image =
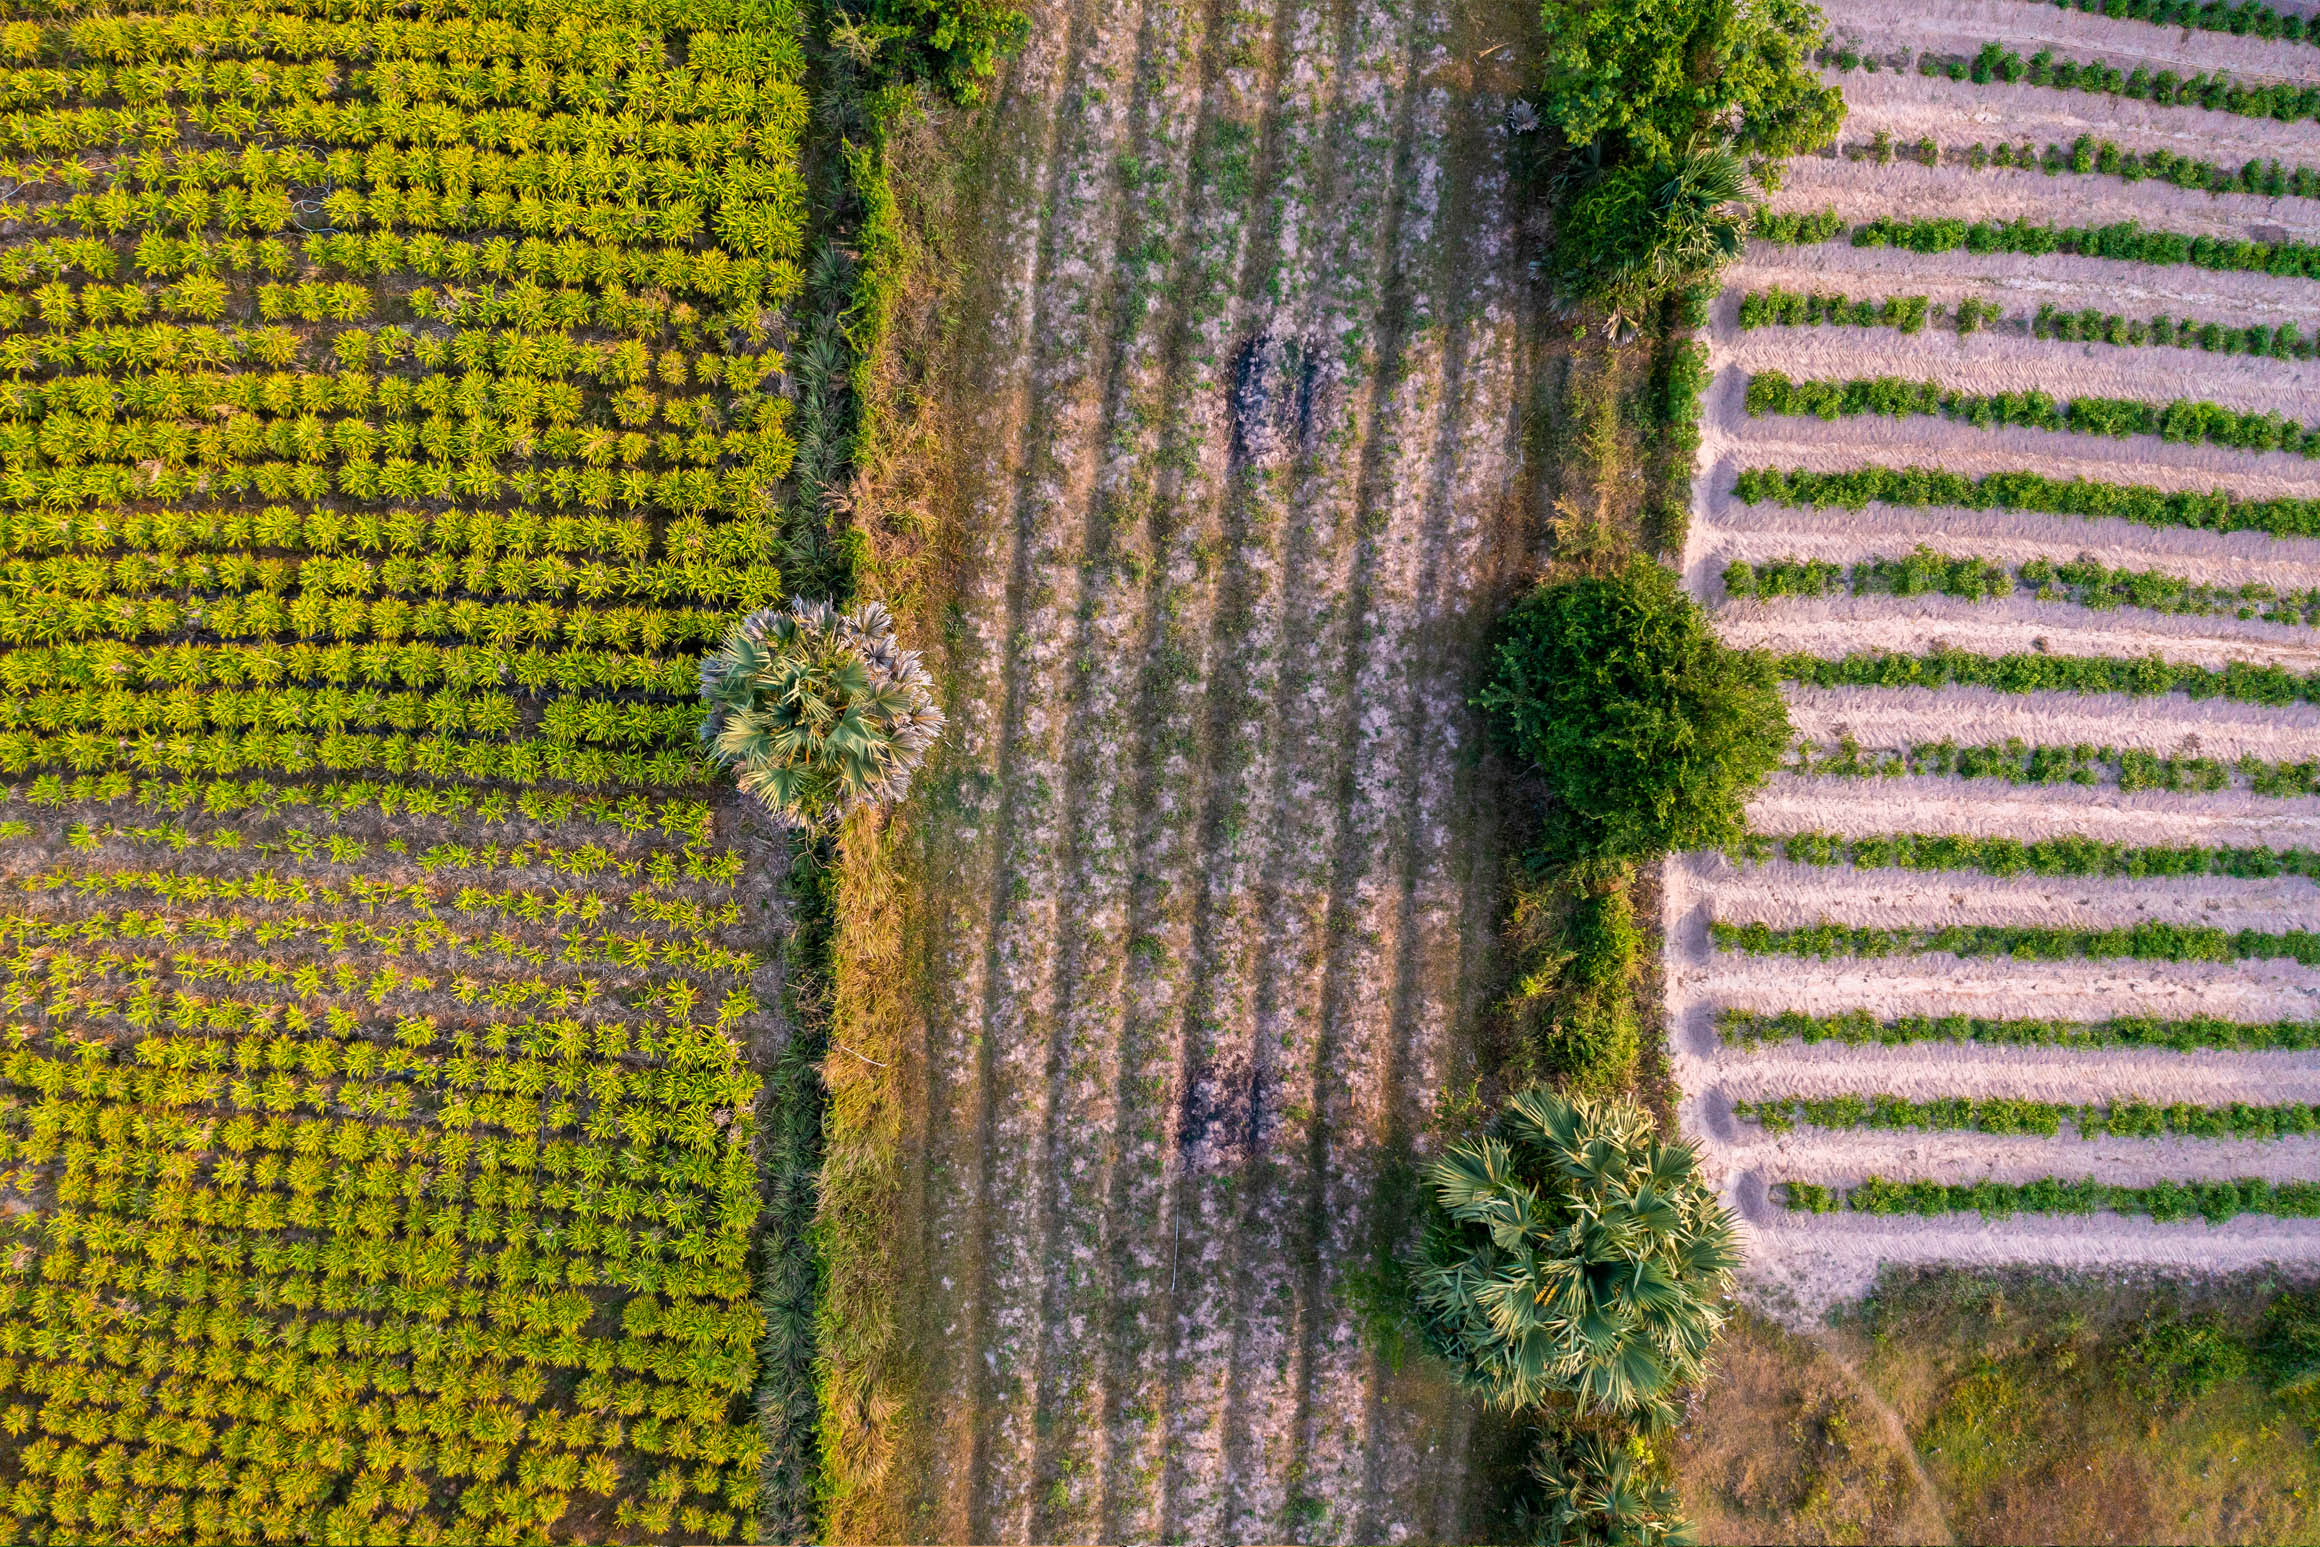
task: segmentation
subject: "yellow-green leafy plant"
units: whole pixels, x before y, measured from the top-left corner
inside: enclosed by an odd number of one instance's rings
[[[703,661],[700,687],[710,709],[700,736],[713,757],[736,770],[738,785],[787,823],[811,829],[827,828],[858,807],[891,804],[906,795],[911,775],[940,734],[945,719],[934,703],[932,681],[916,653],[900,646],[885,607],[873,602],[842,614],[826,603],[802,601],[752,614],[733,627],[721,648]]]

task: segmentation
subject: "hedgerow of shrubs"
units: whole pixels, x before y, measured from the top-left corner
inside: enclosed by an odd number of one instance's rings
[[[1735,858],[1759,863],[1775,856],[1794,864],[1935,871],[1972,870],[2002,877],[2027,875],[2144,878],[2209,875],[2258,880],[2290,875],[2320,879],[2320,851],[2260,847],[2136,845],[2096,840],[2079,835],[2030,840],[2009,837],[1944,834],[1886,834],[1858,837],[1808,831],[1779,837],[1752,834],[1727,847]]]
[[[2320,536],[2320,499],[2285,496],[2253,500],[2219,490],[2205,492],[2162,489],[2079,478],[2063,480],[2021,470],[1973,476],[1933,468],[1866,466],[1842,472],[1745,468],[1736,475],[1735,494],[1745,503],[1772,503],[1803,507],[1830,506],[1860,511],[1873,501],[1903,507],[1943,506],[2129,520],[2140,524],[2220,531],[2263,531],[2275,536]]]
[[[1758,922],[1739,924],[1716,921],[1710,927],[1716,948],[1754,955],[1891,957],[1932,953],[2036,961],[2099,959],[2224,962],[2239,960],[2293,960],[2303,965],[2320,965],[2320,935],[2298,929],[2276,933],[2149,921],[2108,931],[2020,926],[1954,926],[1892,929],[1824,923],[1781,929]]]
[[[2236,82],[2222,72],[2201,72],[2186,77],[2167,67],[2154,71],[2140,64],[2125,72],[2100,60],[2080,61],[2056,57],[2051,50],[2041,49],[2028,59],[1996,42],[1988,43],[1968,62],[1963,56],[1922,53],[1918,61],[1919,74],[1971,80],[1977,84],[2018,83],[2147,101],[2163,106],[2193,106],[2245,116],[2295,122],[2320,115],[2320,89],[2280,83],[2257,86]]]
[[[2159,1182],[2144,1188],[2050,1177],[2016,1185],[1992,1181],[1953,1185],[1925,1180],[1893,1181],[1874,1176],[1845,1189],[1791,1182],[1782,1184],[1785,1206],[1796,1212],[1826,1213],[1841,1209],[1875,1215],[1929,1216],[1975,1212],[1994,1219],[2020,1214],[2081,1215],[2102,1212],[2147,1216],[2161,1222],[2199,1218],[2213,1225],[2248,1214],[2298,1219],[2320,1217],[2320,1183],[2301,1181],[2275,1183],[2255,1178],[2227,1181]]]
[[[1908,775],[2001,779],[2014,784],[2116,785],[2124,791],[2153,790],[2200,793],[2236,787],[2275,799],[2320,794],[2320,761],[2274,761],[2245,756],[2230,762],[2194,755],[2163,755],[2141,750],[2089,745],[2035,746],[2013,737],[2002,743],[1963,745],[1948,741],[1915,744],[1903,751],[1868,752],[1846,739],[1824,753],[1808,743],[1800,748],[1794,771],[1817,777],[1892,777]]]
[[[2011,566],[1977,556],[1943,554],[1921,547],[1899,558],[1873,557],[1845,566],[1827,561],[1786,557],[1728,564],[1722,577],[1727,593],[1735,599],[1764,601],[1835,594],[1909,596],[1938,594],[1976,601],[2008,597],[2024,591],[2042,601],[2067,602],[2099,611],[2125,606],[2177,615],[2217,615],[2303,625],[2320,622],[2320,587],[2283,594],[2260,581],[2231,586],[2202,584],[2160,571],[2114,569],[2088,556],[2060,562],[2039,558]]]
[[[2181,1020],[2129,1016],[2089,1022],[2036,1019],[1995,1019],[1959,1015],[1879,1017],[1862,1008],[1823,1016],[1795,1010],[1768,1013],[1728,1007],[1717,1012],[1718,1036],[1731,1046],[1745,1048],[1779,1041],[1836,1042],[1851,1046],[1907,1044],[1932,1041],[1968,1042],[2011,1046],[2130,1047],[2187,1051],[2210,1050],[2312,1050],[2320,1047],[2320,1021],[2235,1022],[2201,1015]]]
[[[2067,1128],[2082,1139],[2170,1137],[2264,1141],[2320,1133],[2320,1109],[2300,1103],[2260,1106],[2238,1103],[2210,1106],[2185,1103],[2157,1104],[2131,1099],[2091,1104],[2054,1103],[2020,1098],[1940,1098],[1920,1102],[1886,1093],[1819,1098],[1781,1097],[1734,1102],[1734,1115],[1779,1133],[1804,1125],[1830,1130],[1969,1131],[2000,1135],[2058,1136]]]
[[[1783,213],[1759,210],[1751,234],[1769,242],[1792,245],[1818,244],[1849,233],[1853,246],[1896,247],[1927,255],[1961,250],[1976,254],[2020,253],[2032,255],[2067,254],[2160,265],[2188,264],[2213,271],[2266,273],[2281,277],[2320,277],[2320,246],[2292,241],[2263,242],[2147,229],[2133,220],[2096,227],[2056,227],[2019,219],[2009,222],[1970,222],[1949,216],[1907,220],[1889,216],[1851,226],[1832,211]]]
[[[2223,32],[2243,36],[2320,43],[2320,29],[2312,28],[2301,14],[2278,11],[2260,0],[2239,0],[2239,4],[2228,4],[2223,0],[2041,0],[2061,8],[2122,19],[2138,20],[2165,27]]]
[[[1798,653],[1782,657],[1778,668],[1785,679],[1820,687],[1913,687],[1982,686],[2006,693],[2058,692],[2144,696],[2179,692],[2195,699],[2218,698],[2276,706],[2320,701],[2320,672],[2298,674],[2280,666],[2233,661],[2220,670],[2151,656],[2129,659],[2020,652],[1991,656],[1937,647],[1918,656],[1891,652],[1857,652],[1837,660]]]

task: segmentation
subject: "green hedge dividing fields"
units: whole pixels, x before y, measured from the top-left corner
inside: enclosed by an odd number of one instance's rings
[[[2253,1178],[2230,1181],[2160,1182],[2144,1188],[2049,1177],[2018,1185],[1988,1181],[1966,1184],[1889,1180],[1872,1176],[1850,1189],[1795,1182],[1781,1183],[1785,1205],[1791,1212],[1826,1213],[1844,1210],[1876,1215],[1927,1216],[1973,1212],[1995,1219],[2021,1214],[2080,1215],[2102,1212],[2144,1216],[2163,1222],[2199,1218],[2215,1225],[2246,1214],[2298,1219],[2320,1217],[2320,1183],[2299,1181],[2275,1183]]]
[[[2320,965],[2320,934],[2299,930],[2276,933],[2149,921],[2105,931],[2023,926],[1971,925],[1893,929],[1825,923],[1783,929],[1762,923],[1712,922],[1710,935],[1717,949],[1753,955],[1780,955],[1817,958],[1906,956],[1930,953],[2040,961],[2123,959],[2180,962],[2224,962],[2246,960],[2292,960],[2304,966]]]
[[[2320,1022],[2290,1021],[2247,1023],[2205,1017],[2171,1020],[2152,1017],[2119,1017],[2090,1022],[2037,1019],[1994,1019],[1959,1015],[1880,1018],[1861,1008],[1828,1016],[1793,1010],[1771,1013],[1725,1007],[1717,1015],[1718,1036],[1730,1045],[1743,1048],[1784,1041],[1841,1043],[1848,1046],[1897,1045],[1935,1041],[2015,1046],[2128,1047],[2187,1051],[2210,1050],[2309,1050],[2320,1048]]]

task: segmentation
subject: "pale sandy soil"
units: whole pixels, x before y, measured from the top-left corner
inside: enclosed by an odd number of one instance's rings
[[[2134,151],[2164,150],[2235,171],[2248,159],[2281,161],[2284,170],[2320,159],[2320,126],[2308,120],[2293,124],[2218,111],[1995,82],[1988,85],[1885,71],[1836,76],[1850,109],[1841,139],[1846,144],[1865,144],[1882,128],[1898,146],[1931,134],[1947,153],[1952,146],[2030,143],[2040,156],[2051,143],[2067,148],[2082,134]],[[1968,175],[2033,179],[2059,200],[2073,201],[2097,180],[2125,188],[2106,174],[1983,169]],[[2320,72],[2320,49],[2300,44],[2279,54]],[[2147,181],[2132,188],[2139,195],[2156,195],[2160,190]],[[2223,195],[2218,202],[2237,200],[2245,210],[2252,195]],[[2200,190],[2197,199],[2219,198]]]
[[[1955,166],[1930,167],[1898,160],[1886,165],[1810,156],[1791,161],[1780,189],[1768,197],[1768,206],[1779,212],[1831,210],[1855,223],[1885,217],[1915,220],[1954,218],[2087,227],[2134,219],[2151,228],[2230,239],[2267,239],[2255,227],[2278,228],[2289,240],[2311,241],[2320,228],[2320,201],[2295,197],[2217,196],[2150,181],[2134,185],[2097,175],[2013,176]]]
[[[1814,688],[1792,686],[1785,691],[1796,732],[1829,744],[1850,733],[1866,747],[1899,748],[1920,743],[1995,744],[2015,737],[2031,746],[2107,746],[2230,760],[2246,754],[2278,762],[2320,758],[2320,707],[2304,704],[2280,708],[2216,699],[2202,700],[2052,693],[2010,694],[1974,686],[1942,689]]]
[[[2042,47],[2081,62],[2099,58],[2126,71],[2137,63],[2174,69],[2180,74],[2221,71],[2248,82],[2288,80],[2307,85],[2320,80],[2320,50],[2311,45],[2192,29],[2176,29],[2020,0],[1944,0],[1938,4],[1896,8],[1869,0],[1834,0],[1822,6],[1834,43],[1880,52],[1908,48],[1912,75],[1918,51],[1972,55],[1986,42],[1996,41],[2027,57]],[[2076,94],[2023,85],[1986,87],[2068,99]],[[1868,75],[1853,71],[1841,77],[1848,92]]]
[[[2023,1099],[2074,1105],[2137,1100],[2204,1105],[2320,1103],[2320,1070],[2307,1055],[2281,1051],[2188,1054],[2167,1050],[1983,1046],[1964,1043],[1936,1042],[1889,1046],[1848,1047],[1829,1043],[1778,1045],[1722,1052],[1722,1091],[1734,1101],[1886,1093],[1918,1100],[1948,1097]]]
[[[2132,792],[2069,785],[1968,790],[1961,780],[1914,776],[1868,779],[1814,778],[1779,773],[1747,806],[1750,830],[1771,835],[1821,831],[1857,836],[1900,831],[2037,838],[2072,836],[2133,845],[2197,844],[2213,846],[2320,847],[2320,799],[2278,799],[2235,790],[2200,793]]]
[[[1831,658],[1858,652],[1922,653],[1944,647],[1985,655],[2033,653],[2091,657],[2138,658],[2150,656],[2219,670],[2231,662],[2279,666],[2302,675],[2320,668],[2320,639],[2311,627],[2131,609],[2093,610],[2021,595],[1979,602],[1943,596],[1898,597],[1874,595],[1728,603],[1718,610],[1718,629],[1729,642],[1782,654],[1801,653]]]
[[[2145,318],[2157,313],[2223,323],[2294,322],[2309,335],[2320,308],[2320,286],[2309,279],[2238,271],[2211,271],[2191,265],[2150,265],[2063,254],[1975,254],[1961,250],[1923,255],[1892,247],[1856,247],[1841,238],[1804,247],[1752,240],[1744,261],[1726,274],[1726,285],[1744,290],[1777,283],[1794,290],[1828,289],[1856,296],[1976,294],[2004,302],[2009,312],[2034,312],[2040,303]],[[2151,349],[2152,369],[2163,378],[2171,359],[2184,351]],[[2045,219],[2071,223],[2072,203],[2056,202]],[[1971,211],[1977,206],[1970,200],[1950,212]]]
[[[1032,42],[1001,85],[983,252],[968,279],[958,397],[981,428],[955,455],[963,524],[950,754],[929,779],[916,950],[924,1015],[905,1131],[909,1404],[889,1502],[908,1535],[928,1540],[1396,1540],[1461,1534],[1471,1409],[1431,1369],[1388,1367],[1362,1339],[1348,1285],[1404,1227],[1377,1180],[1416,1154],[1435,1094],[1472,1055],[1495,881],[1464,699],[1504,561],[1494,517],[1515,474],[1522,266],[1505,203],[1503,108],[1519,80],[1462,5],[1255,10],[1084,2],[1036,7]]]

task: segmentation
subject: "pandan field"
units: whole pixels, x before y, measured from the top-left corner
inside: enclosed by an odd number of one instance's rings
[[[2320,1533],[2320,28],[2303,0],[1821,0],[0,0],[0,1539],[62,1543],[1915,1542],[2298,1542]]]

